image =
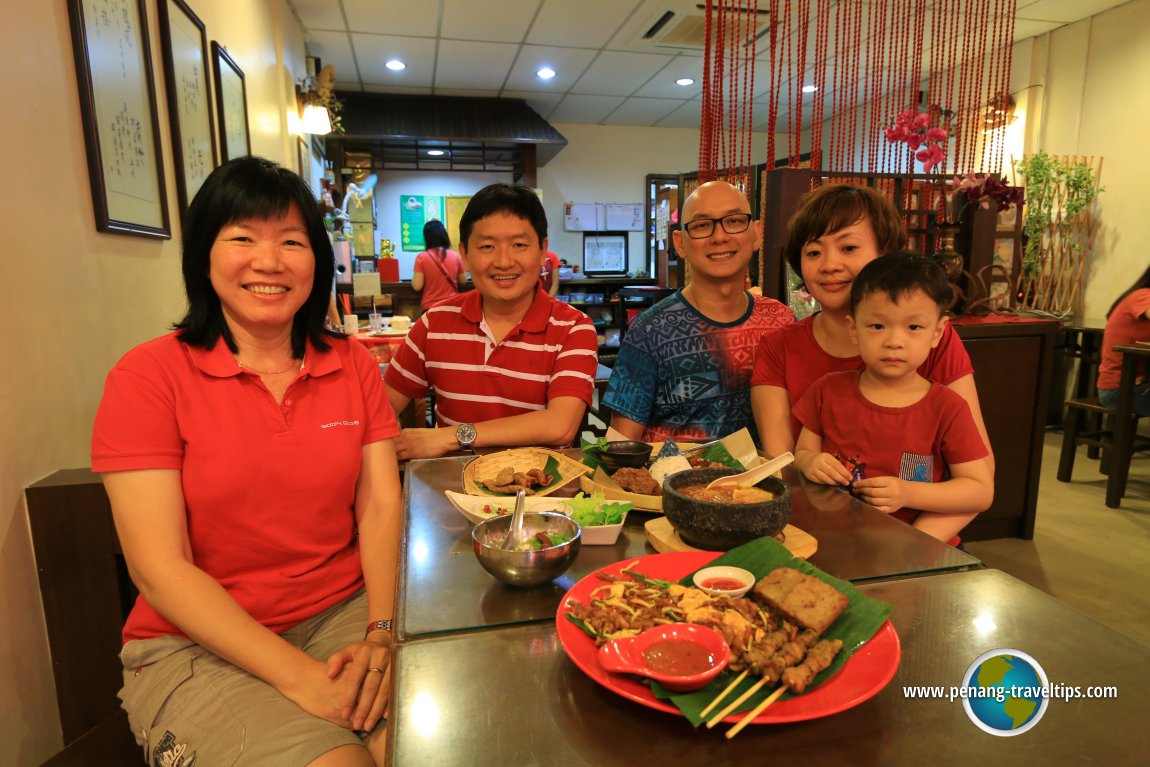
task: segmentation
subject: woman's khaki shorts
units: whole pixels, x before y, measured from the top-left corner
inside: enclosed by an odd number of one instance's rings
[[[159,767],[227,767],[231,765],[305,765],[332,748],[363,742],[356,733],[305,712],[269,684],[219,658],[184,637],[163,637],[127,642],[120,655],[124,668],[124,686],[119,694],[137,742],[143,747],[147,763]],[[285,639],[317,659],[325,660],[336,650],[361,639],[368,620],[366,593],[362,591],[282,634]]]

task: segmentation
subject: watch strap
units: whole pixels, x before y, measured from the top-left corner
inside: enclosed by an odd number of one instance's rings
[[[393,631],[393,619],[383,619],[374,621],[368,624],[366,633],[369,634],[374,631],[381,630],[390,633]]]

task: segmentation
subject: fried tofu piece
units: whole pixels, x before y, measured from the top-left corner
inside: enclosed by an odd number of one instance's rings
[[[752,592],[755,598],[765,603],[796,624],[821,634],[833,623],[847,606],[848,600],[844,595],[822,580],[802,573],[792,568],[777,568],[756,584]]]

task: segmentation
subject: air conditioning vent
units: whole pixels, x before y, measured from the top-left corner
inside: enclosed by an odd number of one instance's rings
[[[667,49],[683,49],[701,51],[706,48],[706,24],[705,7],[691,2],[677,11],[666,10],[648,27],[646,32],[634,42],[641,47]],[[754,35],[759,37],[769,31],[769,11],[765,9],[758,9]]]

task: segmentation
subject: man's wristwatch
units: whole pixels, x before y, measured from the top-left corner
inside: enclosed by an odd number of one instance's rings
[[[477,437],[477,432],[475,426],[469,423],[462,423],[457,426],[455,433],[455,437],[461,450],[470,451]]]

